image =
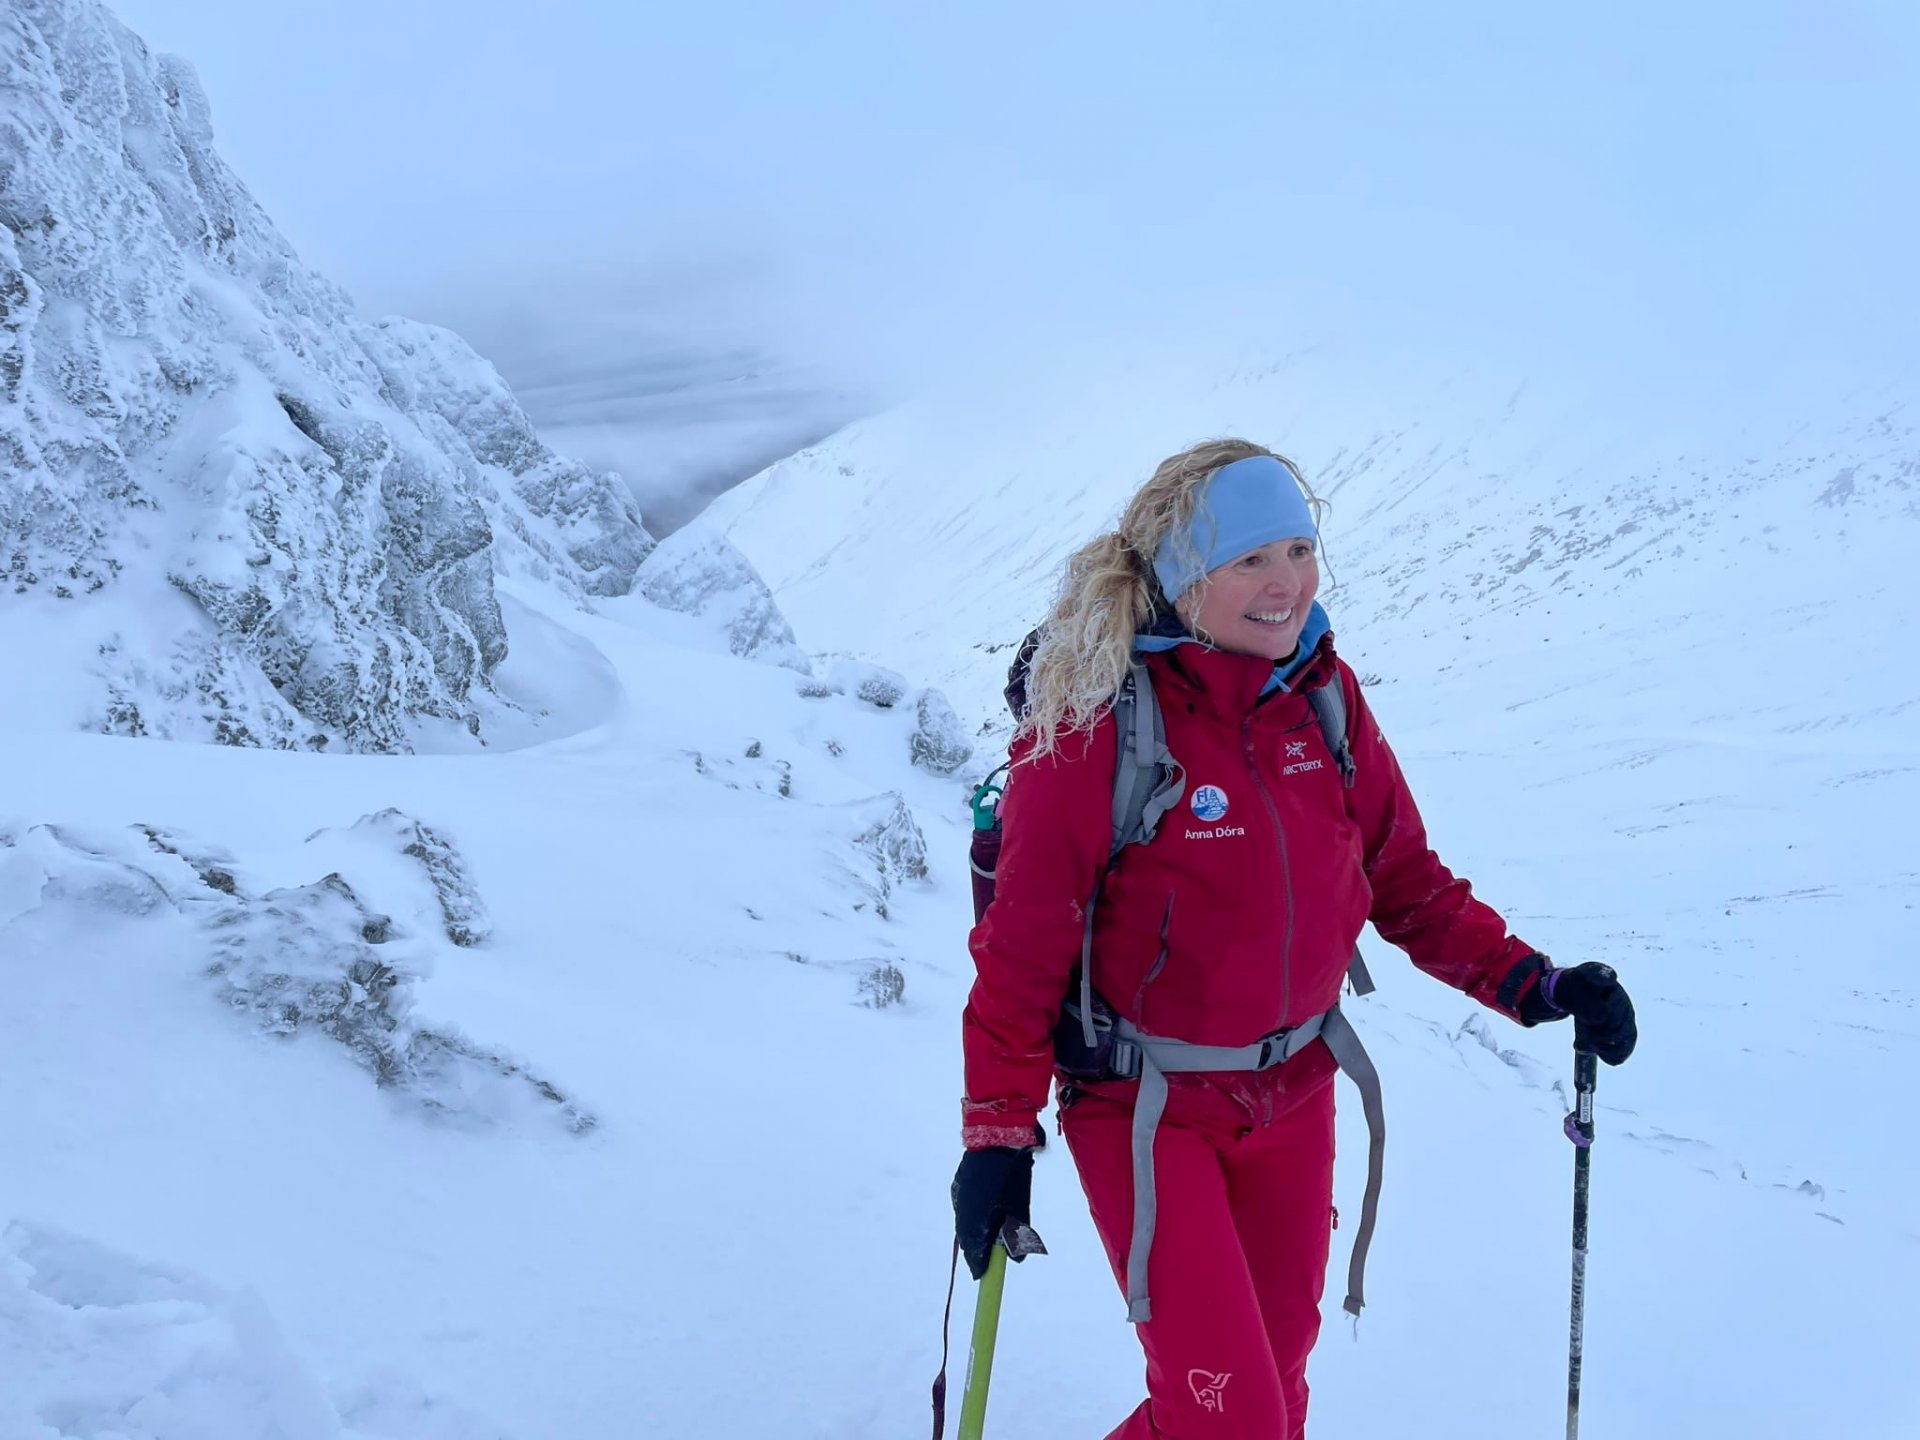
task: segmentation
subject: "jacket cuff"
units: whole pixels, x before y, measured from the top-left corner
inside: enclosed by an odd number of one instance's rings
[[[1526,956],[1512,967],[1497,987],[1495,998],[1497,1008],[1525,1026],[1530,1027],[1560,1017],[1565,1013],[1549,1005],[1541,991],[1541,984],[1553,967],[1548,957],[1535,953]]]
[[[968,1150],[1004,1147],[1033,1149],[1043,1141],[1044,1132],[1040,1126],[1037,1112],[1028,1108],[1011,1106],[1004,1102],[977,1102],[962,1100],[962,1144]]]

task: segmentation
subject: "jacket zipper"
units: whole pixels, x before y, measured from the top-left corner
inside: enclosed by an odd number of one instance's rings
[[[1136,991],[1134,1010],[1138,1015],[1143,1009],[1145,991],[1162,972],[1168,957],[1168,941],[1172,913],[1177,892],[1170,888],[1159,934],[1160,948],[1155,961],[1140,983]]]
[[[1294,928],[1294,905],[1287,838],[1272,793],[1259,771],[1253,736],[1253,716],[1244,717],[1242,729],[1244,750],[1250,771],[1268,812],[1276,836],[1283,882],[1283,892],[1286,908],[1282,961],[1283,991],[1282,1010],[1277,1023],[1285,1024],[1291,1011],[1291,952]]]

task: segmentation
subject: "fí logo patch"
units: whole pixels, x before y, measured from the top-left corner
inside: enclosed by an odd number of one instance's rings
[[[1197,818],[1204,822],[1212,823],[1223,819],[1228,812],[1229,804],[1226,792],[1218,786],[1204,785],[1195,790],[1191,799],[1191,807]]]

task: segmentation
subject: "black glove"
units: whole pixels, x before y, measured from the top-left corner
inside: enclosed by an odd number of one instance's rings
[[[971,1275],[976,1281],[984,1277],[993,1243],[1005,1237],[1010,1258],[1017,1261],[1032,1253],[1045,1253],[1044,1246],[1029,1225],[1033,1151],[1026,1147],[990,1147],[965,1151],[950,1188],[956,1217],[956,1238]]]
[[[1537,956],[1522,962],[1522,966],[1537,965],[1543,970],[1539,983],[1523,998],[1517,1013],[1527,1026],[1574,1016],[1576,1049],[1591,1051],[1610,1065],[1621,1065],[1634,1051],[1637,1041],[1637,1027],[1633,1003],[1611,967],[1596,961],[1562,969]]]

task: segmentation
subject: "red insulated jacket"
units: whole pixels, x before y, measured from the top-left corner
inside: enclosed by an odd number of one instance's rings
[[[1269,660],[1184,644],[1145,657],[1165,721],[1169,750],[1185,771],[1186,793],[1149,843],[1124,849],[1094,909],[1093,988],[1143,1031],[1195,1043],[1242,1046],[1333,1006],[1364,921],[1408,953],[1418,968],[1512,1016],[1528,988],[1495,998],[1503,978],[1533,952],[1431,850],[1414,799],[1349,667],[1334,655],[1329,634],[1287,689],[1261,695],[1273,669]],[[1031,1144],[1052,1074],[1052,1034],[1080,954],[1087,906],[1108,863],[1117,731],[1110,715],[1084,735],[1067,738],[1050,758],[1030,762],[1021,746],[1001,810],[1004,833],[993,902],[970,938],[977,974],[963,1018],[965,1081],[962,1140],[969,1147]],[[1347,790],[1305,694],[1330,682],[1344,686],[1357,777]]]

